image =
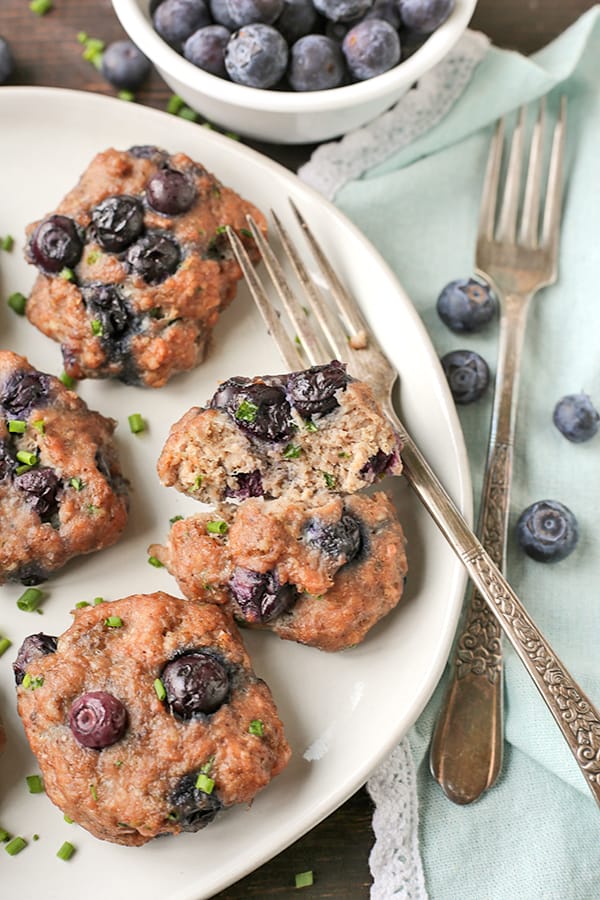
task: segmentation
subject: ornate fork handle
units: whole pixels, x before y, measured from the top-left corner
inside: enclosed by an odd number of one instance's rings
[[[451,546],[463,562],[471,579],[513,646],[554,717],[577,762],[596,801],[600,806],[600,714],[561,662],[533,622],[496,564],[466,523],[460,512],[415,444],[398,419],[390,403],[386,403],[386,412],[391,418],[403,444],[402,456],[405,476],[434,519]]]

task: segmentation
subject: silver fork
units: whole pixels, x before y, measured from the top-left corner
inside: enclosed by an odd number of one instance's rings
[[[287,231],[276,214],[272,213],[278,236],[304,290],[306,300],[320,327],[320,334],[310,325],[302,305],[296,297],[276,255],[251,217],[248,222],[265,264],[311,364],[325,363],[334,357],[346,362],[351,372],[369,383],[377,400],[400,437],[405,478],[425,506],[463,564],[472,580],[499,622],[553,715],[596,801],[600,806],[600,714],[566,669],[535,625],[496,564],[471,529],[397,416],[392,403],[392,390],[399,375],[371,333],[356,303],[341,283],[300,211],[290,199],[291,205],[334,300],[339,314],[333,314],[307,270]],[[307,363],[280,320],[279,315],[237,235],[228,227],[228,236],[251,293],[289,370],[304,368]]]
[[[501,570],[505,569],[512,466],[520,364],[529,305],[537,290],[556,282],[561,205],[566,106],[563,98],[552,141],[543,218],[540,214],[545,115],[545,100],[541,100],[538,117],[532,132],[520,223],[518,219],[521,191],[524,148],[525,109],[521,109],[513,134],[500,207],[500,173],[504,140],[504,120],[499,121],[490,148],[482,195],[476,253],[476,269],[494,287],[500,301],[501,313],[496,380],[487,459],[482,492],[478,533],[489,555]],[[477,588],[471,585],[466,598],[463,618],[454,649],[452,672],[431,743],[430,762],[431,772],[449,798],[459,804],[470,803],[495,782],[501,768],[503,744],[502,663],[501,629]]]

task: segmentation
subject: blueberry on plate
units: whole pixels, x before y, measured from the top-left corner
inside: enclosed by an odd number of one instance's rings
[[[14,70],[14,59],[9,45],[5,38],[0,36],[0,84],[4,84],[11,76]]]
[[[119,89],[132,90],[139,88],[151,70],[151,63],[143,53],[129,40],[120,40],[112,43],[102,53],[101,74],[111,85]]]
[[[257,88],[273,88],[282,78],[288,65],[288,47],[286,41],[276,29],[266,24],[257,23],[244,26],[232,34],[225,51],[225,67],[231,80],[242,85]]]
[[[236,567],[229,584],[231,594],[239,606],[245,621],[255,624],[269,622],[290,609],[295,603],[297,599],[297,592],[296,587],[288,583],[281,585],[275,571],[262,573],[243,567]]]
[[[494,316],[497,308],[497,301],[490,287],[486,283],[473,278],[453,280],[443,288],[437,300],[436,307],[439,316],[446,326],[456,333],[471,333],[480,331]]]
[[[48,654],[56,652],[58,638],[41,632],[39,633],[30,635],[25,638],[12,665],[16,684],[18,685],[22,683],[28,667],[31,662]]]
[[[210,823],[221,809],[222,805],[215,791],[208,794],[196,787],[199,773],[195,772],[184,776],[179,781],[169,797],[169,801],[173,808],[172,815],[179,824],[184,832],[196,832]]]
[[[100,750],[113,744],[120,740],[126,730],[128,717],[126,709],[120,700],[110,693],[105,691],[90,691],[79,696],[72,704],[69,715],[69,724],[74,737],[81,746],[91,749]]]
[[[79,261],[83,249],[83,245],[77,225],[70,217],[54,214],[42,221],[36,228],[29,242],[28,252],[32,261],[43,271],[49,274],[57,274],[64,268],[73,268]]]
[[[144,279],[147,284],[155,285],[160,283],[175,272],[181,260],[181,252],[179,246],[169,235],[158,232],[148,232],[128,248],[125,259],[126,267],[133,273]]]
[[[141,235],[144,227],[143,210],[140,200],[136,197],[124,194],[107,197],[92,209],[91,215],[95,237],[103,249],[117,253],[122,251]]]
[[[5,384],[3,389],[0,393],[0,409],[10,418],[21,419],[26,418],[34,409],[49,404],[50,376],[36,371],[28,371],[18,370],[13,372]]]
[[[190,209],[196,198],[196,189],[194,183],[182,172],[165,166],[151,176],[146,186],[146,199],[150,207],[161,214],[170,216],[184,213]]]
[[[423,34],[430,34],[440,26],[449,16],[455,5],[455,0],[398,0],[401,19],[405,27],[413,31]]]
[[[315,416],[325,415],[340,406],[335,396],[338,391],[345,390],[350,380],[346,372],[346,365],[334,359],[332,362],[290,374],[287,384],[287,392],[289,401],[304,419],[310,419]]]
[[[579,536],[577,519],[568,507],[558,501],[550,500],[543,500],[535,503],[524,510],[517,521],[516,530],[517,541],[522,549],[533,559],[542,562],[554,562],[564,559],[575,549]]]
[[[387,71],[399,63],[401,55],[400,40],[397,32],[389,22],[380,19],[364,19],[350,29],[344,38],[342,44],[342,49],[349,71],[354,78],[361,81],[369,79]]]
[[[490,378],[488,365],[482,357],[474,351],[466,350],[456,350],[446,354],[440,359],[453,397],[457,404],[468,404],[477,400],[483,395],[489,383]]]
[[[200,649],[188,652],[168,662],[162,671],[161,678],[166,694],[166,703],[173,713],[182,720],[189,720],[199,715],[205,715],[215,712],[227,699],[230,688],[230,679],[224,664],[212,653]]]
[[[556,405],[553,414],[553,421],[558,430],[569,440],[576,443],[584,442],[592,438],[598,431],[600,420],[600,416],[593,405],[589,396],[583,393],[564,396]]]

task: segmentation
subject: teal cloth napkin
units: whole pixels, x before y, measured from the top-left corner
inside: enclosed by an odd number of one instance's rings
[[[486,357],[493,374],[496,355],[497,324],[478,335],[459,336],[446,329],[436,315],[435,301],[446,282],[472,273],[480,191],[494,119],[548,92],[550,119],[563,93],[568,99],[567,179],[558,283],[535,298],[528,321],[518,413],[508,577],[553,647],[596,704],[600,704],[600,434],[586,444],[570,444],[552,425],[553,404],[566,394],[585,391],[600,409],[600,7],[594,7],[553,43],[531,58],[491,47],[456,105],[433,130],[338,192],[334,202],[360,227],[395,271],[420,312],[438,352],[467,347]],[[427,891],[434,900],[593,900],[600,897],[600,812],[550,715],[511,648],[506,645],[506,738],[504,767],[497,785],[473,805],[458,808],[447,800],[428,772],[428,746],[444,686],[444,680],[408,737],[418,769],[419,838]],[[574,511],[581,527],[578,548],[566,560],[552,565],[536,563],[519,551],[514,540],[514,524],[520,511],[537,499],[558,499]],[[491,407],[491,390],[485,400],[459,410],[472,468],[475,499],[479,498]],[[524,4],[523,17],[538,14]]]

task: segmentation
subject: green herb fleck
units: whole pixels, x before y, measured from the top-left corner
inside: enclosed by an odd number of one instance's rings
[[[64,267],[59,273],[59,277],[67,281],[71,282],[75,280],[75,274],[72,269],[68,267]]]
[[[96,250],[92,250],[86,258],[86,263],[89,265],[93,265],[101,258],[102,254]]]
[[[163,683],[160,678],[156,678],[153,683],[154,689],[159,700],[162,701],[166,699],[166,691]]]
[[[295,459],[301,456],[302,450],[300,446],[292,444],[288,444],[285,448],[283,452],[283,458],[288,459]]]
[[[101,68],[102,56],[105,46],[104,42],[99,39],[91,38],[86,36],[86,40],[83,42],[84,48],[82,55],[85,60],[92,63],[98,70]]]
[[[8,306],[17,314],[22,316],[25,314],[25,310],[27,299],[25,295],[20,292],[14,292],[8,297],[7,302]]]
[[[226,521],[222,520],[213,520],[206,523],[206,531],[210,534],[214,534],[225,535],[228,531],[229,526]]]
[[[18,466],[15,470],[16,475],[19,476],[30,470],[33,467],[30,465],[25,464]]]
[[[339,458],[348,459],[351,457],[351,454],[346,451],[341,451],[337,454]]]
[[[168,813],[167,818],[169,821],[174,822],[178,821],[179,817],[179,815],[176,811],[172,811]]]
[[[39,839],[39,834],[35,833],[32,836],[32,840],[34,841],[38,841]]]
[[[135,413],[128,416],[128,421],[131,432],[135,434],[145,431],[146,425],[142,415],[138,413]]]
[[[243,400],[238,407],[235,413],[235,418],[241,421],[252,423],[256,420],[259,407],[255,404],[247,400]]]
[[[172,525],[178,521],[183,520],[184,517],[181,515],[173,515],[169,520],[170,524]]]
[[[62,845],[57,852],[56,856],[61,859],[66,861],[71,858],[75,851],[75,847],[69,842],[65,841]]]
[[[313,885],[313,872],[311,870],[295,874],[295,884],[296,888],[301,888]]]
[[[148,312],[149,317],[155,319],[163,319],[163,313],[162,308],[158,306],[150,309]]]
[[[14,239],[10,234],[1,239],[0,246],[3,250],[10,252],[13,248],[14,244]]]
[[[196,789],[197,789],[207,794],[211,794],[214,788],[215,783],[213,779],[201,772],[197,777],[195,785]]]
[[[95,784],[90,784],[90,787],[89,785],[91,795],[94,801],[98,801],[98,797],[96,788]]]
[[[309,433],[313,433],[318,431],[318,426],[311,420],[309,420],[305,422],[305,428]]]
[[[9,433],[14,433],[21,434],[25,433],[27,427],[27,423],[23,420],[19,420],[15,419],[8,422],[8,429]]]
[[[31,0],[29,7],[32,12],[39,16],[43,16],[49,12],[53,7],[52,0]]]
[[[9,855],[14,856],[21,852],[27,845],[27,843],[21,836],[17,836],[7,843],[4,848]]]
[[[69,482],[70,486],[77,492],[81,491],[84,486],[84,483],[81,478],[77,477],[72,477]]]
[[[181,109],[185,106],[185,101],[178,95],[174,94],[169,98],[166,108],[168,113],[174,114],[178,114]]]
[[[67,389],[72,389],[76,383],[74,379],[65,372],[63,371],[59,377],[59,379]]]
[[[84,601],[79,601],[75,604],[75,608],[79,609],[89,607],[90,605],[91,604],[87,601],[83,600]]]
[[[36,774],[32,775],[26,776],[26,780],[29,790],[30,794],[44,793],[44,786],[40,775]]]
[[[10,833],[4,829],[0,829],[0,842],[2,843],[6,843],[10,838]]]
[[[95,597],[93,600],[93,605],[96,606],[101,604],[104,602],[104,598],[102,597]]]
[[[227,225],[221,225],[216,228],[216,234],[218,235],[223,234],[227,232]]]
[[[43,685],[44,681],[44,676],[33,676],[26,672],[22,682],[23,689],[27,689],[34,690]]]
[[[74,822],[74,820],[65,813],[63,817],[65,822],[68,824],[73,824]]]
[[[32,422],[32,426],[41,434],[45,434],[45,422],[43,419],[39,419]]]
[[[193,122],[196,122],[198,119],[198,114],[192,109],[186,106],[185,106],[179,110],[177,114],[180,118]]]
[[[103,327],[101,321],[97,319],[93,319],[90,323],[91,331],[93,335],[99,337],[103,336]]]
[[[119,99],[120,99],[126,102],[133,102],[135,99],[135,95],[132,91],[123,89],[119,91],[117,95]]]
[[[87,42],[88,38],[88,34],[84,31],[80,31],[77,35],[77,39],[79,43],[84,44]]]
[[[248,730],[249,733],[261,737],[264,735],[264,728],[262,720],[259,719],[251,720]]]
[[[38,458],[36,453],[24,450],[21,450],[16,452],[16,457],[18,461],[28,466],[32,467],[36,465],[38,461]]]
[[[224,135],[232,140],[236,141],[240,141],[240,137],[237,133],[229,131],[225,132],[224,131]]]
[[[36,610],[44,596],[42,591],[36,588],[29,588],[17,599],[17,605],[20,610],[25,611],[32,611]]]
[[[195,479],[193,484],[189,490],[192,491],[198,491],[200,488],[202,484],[203,480],[203,476],[201,475],[196,475]]]
[[[148,559],[148,563],[152,566],[156,568],[162,568],[164,567],[164,563],[159,559],[155,556],[149,556]]]
[[[123,620],[118,616],[113,615],[108,617],[104,621],[105,625],[111,628],[119,628],[123,626]]]
[[[336,486],[336,481],[335,477],[331,474],[327,472],[322,472],[326,484],[328,488],[333,490]]]
[[[6,637],[0,637],[0,656],[2,656],[11,645],[12,647],[12,642]]]
[[[118,760],[116,762],[115,760],[115,765],[118,769],[119,768],[123,765],[123,760]]]
[[[239,229],[239,233],[244,236],[251,239],[255,239],[253,234],[250,230],[243,227]]]

